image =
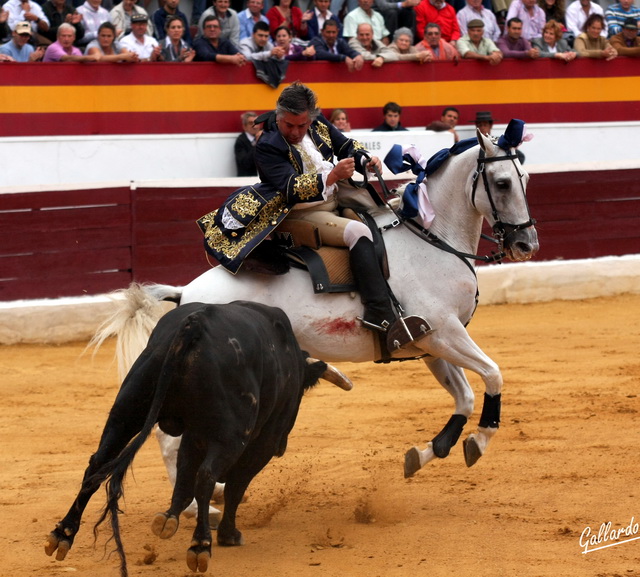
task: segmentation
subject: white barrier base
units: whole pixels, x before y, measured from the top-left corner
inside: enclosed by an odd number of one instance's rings
[[[620,257],[606,257],[595,259],[519,263],[481,267],[478,271],[480,305],[540,302],[555,300],[575,300],[607,296],[626,293],[640,293],[640,255],[629,255]],[[0,344],[34,343],[57,344],[66,342],[89,340],[98,326],[113,311],[113,302],[105,295],[92,297],[83,297],[48,300],[26,300],[0,303]]]

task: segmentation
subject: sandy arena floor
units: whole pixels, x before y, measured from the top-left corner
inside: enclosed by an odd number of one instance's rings
[[[449,398],[419,361],[386,366],[345,364],[339,365],[353,380],[356,388],[348,394],[322,381],[305,399],[285,457],[273,461],[249,488],[249,501],[240,508],[238,523],[247,545],[237,548],[214,547],[209,575],[232,577],[548,577],[629,577],[640,575],[640,524],[640,488],[638,484],[640,435],[640,295],[584,301],[481,307],[469,329],[475,340],[502,368],[505,380],[502,426],[485,456],[471,469],[465,467],[460,442],[448,459],[431,463],[410,480],[403,479],[403,455],[413,444],[423,446],[441,429],[453,410]],[[95,356],[80,356],[85,343],[57,347],[31,346],[0,347],[2,466],[0,470],[0,558],[2,575],[14,577],[79,575],[95,577],[118,576],[117,558],[104,555],[109,530],[102,528],[95,546],[91,531],[105,496],[100,490],[85,513],[84,524],[65,562],[57,562],[43,553],[44,538],[66,512],[75,495],[90,454],[94,451],[117,388],[112,342]],[[138,456],[129,479],[121,522],[131,576],[176,577],[191,575],[184,560],[195,522],[185,519],[173,539],[162,541],[149,531],[152,515],[168,506],[171,491],[155,439],[151,438]],[[588,526],[597,534],[603,522],[617,529],[627,527],[633,518],[632,532],[617,545],[583,554],[581,535]],[[479,399],[484,391],[479,377],[469,375]],[[476,429],[479,406],[465,432]]]

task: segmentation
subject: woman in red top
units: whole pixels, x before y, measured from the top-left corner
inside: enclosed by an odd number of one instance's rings
[[[308,34],[307,27],[307,22],[312,16],[311,12],[303,13],[299,7],[293,5],[295,0],[274,0],[274,6],[267,12],[266,16],[269,21],[271,37],[275,39],[276,30],[282,26],[286,26],[291,31],[293,38],[299,38],[306,39]]]

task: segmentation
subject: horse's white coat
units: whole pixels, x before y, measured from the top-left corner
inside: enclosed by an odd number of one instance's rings
[[[472,341],[465,328],[474,313],[477,284],[476,276],[463,260],[428,244],[401,225],[384,233],[390,269],[390,286],[407,314],[424,316],[434,330],[406,351],[406,357],[426,353],[425,363],[439,382],[454,397],[455,413],[469,418],[474,411],[474,394],[462,369],[474,371],[484,380],[487,394],[494,396],[501,392],[503,381],[499,367]],[[224,303],[239,299],[255,301],[282,308],[288,315],[301,346],[314,357],[330,362],[348,361],[359,362],[375,360],[374,335],[361,327],[356,319],[362,312],[360,300],[356,294],[314,295],[308,274],[296,269],[281,277],[242,273],[234,277],[220,266],[207,271],[182,289],[160,285],[148,288],[157,297],[180,296],[180,303],[195,302]],[[452,158],[428,180],[429,197],[437,214],[429,230],[459,251],[472,254],[476,253],[484,216],[490,225],[494,224],[490,202],[480,178],[473,206],[471,189],[480,148],[476,147]],[[527,176],[518,161],[505,160],[484,164],[494,203],[503,222],[517,224],[529,221],[525,193]],[[512,260],[527,260],[538,250],[536,228],[530,227],[513,234],[517,241],[505,249]],[[482,455],[497,429],[479,428],[470,438]],[[481,145],[488,158],[505,154],[487,138],[479,134]],[[379,226],[390,222],[396,217],[384,208],[375,215]],[[434,457],[430,442],[424,450],[417,449],[421,466]]]

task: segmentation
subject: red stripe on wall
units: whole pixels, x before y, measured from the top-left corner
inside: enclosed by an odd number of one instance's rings
[[[148,134],[178,134],[224,132],[240,132],[240,113],[226,111],[204,112],[97,113],[41,114],[0,114],[3,135],[23,137],[55,135],[60,136],[83,135]],[[459,106],[461,126],[472,124],[477,111],[490,110],[497,124],[507,124],[511,118],[519,118],[529,123],[554,123],[636,121],[640,118],[640,102],[600,103],[505,104],[485,104],[474,106]],[[405,126],[424,127],[433,120],[440,118],[443,106],[403,107],[402,121]],[[370,129],[382,122],[382,107],[349,109],[348,113],[353,129]],[[332,109],[324,109],[325,114],[329,115]]]
[[[496,67],[478,61],[438,62],[423,64],[408,62],[389,63],[375,70],[368,62],[360,72],[349,73],[344,65],[324,62],[290,62],[286,76],[286,83],[298,80],[307,83],[370,83],[374,82],[399,83],[488,80],[508,80],[547,78],[574,78],[593,77],[597,79],[638,75],[637,59],[621,57],[610,62],[586,59],[565,63],[555,59],[542,59],[534,61],[522,61],[506,60]],[[18,63],[3,67],[0,86],[118,85],[193,84],[260,84],[251,65],[240,67],[210,63],[177,64],[173,63],[92,63],[88,64],[68,63]]]

